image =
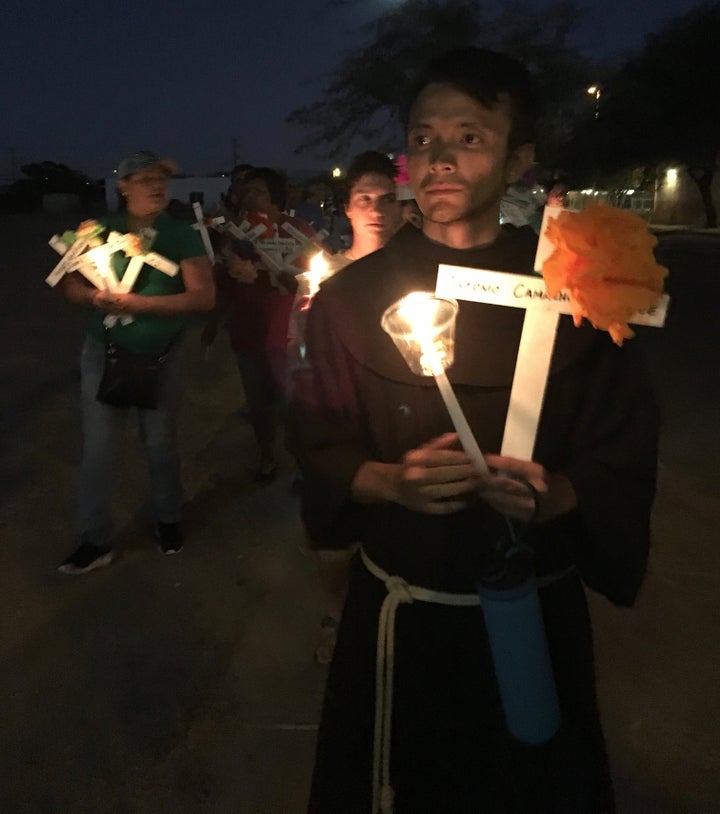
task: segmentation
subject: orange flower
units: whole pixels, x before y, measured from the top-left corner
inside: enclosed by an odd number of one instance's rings
[[[130,257],[134,257],[143,253],[142,242],[140,235],[129,233],[124,234],[124,242],[123,249],[126,256]]]
[[[95,236],[104,229],[95,219],[81,221],[76,230],[77,237],[86,237]]]
[[[648,230],[645,221],[633,212],[612,207],[601,201],[578,212],[562,211],[557,218],[548,219],[546,234],[556,249],[545,262],[542,271],[548,294],[552,299],[564,288],[571,294],[575,326],[579,326],[584,316],[597,328],[607,330],[616,344],[622,345],[623,341],[635,336],[628,323],[633,314],[651,307],[663,292],[664,280],[668,273],[666,268],[656,263],[653,253],[657,240]]]

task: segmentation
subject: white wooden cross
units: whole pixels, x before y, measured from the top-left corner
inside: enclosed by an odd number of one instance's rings
[[[320,230],[317,234],[316,239],[311,238],[303,233],[292,224],[288,222],[284,222],[280,228],[292,236],[300,246],[300,251],[297,252],[286,258],[286,262],[290,264],[309,249],[322,250],[321,241],[325,239],[329,234],[326,230]]]
[[[48,242],[51,247],[61,255],[61,259],[44,281],[53,288],[66,274],[73,270],[77,261],[81,255],[88,247],[91,241],[89,238],[77,238],[69,249],[58,235],[53,235]]]
[[[138,240],[138,236],[131,234],[123,235],[125,252],[132,257],[119,283],[118,292],[127,293],[133,289],[143,265],[150,265],[168,276],[176,276],[179,270],[179,264],[155,252],[149,250],[157,233],[153,228],[146,228],[140,232],[140,253],[135,253],[127,249]]]
[[[106,243],[100,246],[90,250],[79,259],[77,269],[93,283],[92,267],[94,267],[96,280],[101,284],[94,283],[99,289],[114,293],[119,291],[119,282],[112,264],[112,255],[124,248],[123,236],[116,232],[111,232]]]
[[[269,223],[260,223],[254,226],[247,220],[243,220],[239,225],[229,220],[225,225],[224,230],[240,240],[246,240],[252,243],[269,274],[271,285],[286,290],[279,279],[279,274],[284,271],[288,272],[294,276],[299,275],[299,269],[291,262],[301,255],[306,247],[311,245],[320,251],[321,247],[311,238],[304,234],[290,223],[282,223],[279,227],[291,237],[285,239],[277,234],[270,238],[264,237]]]
[[[284,289],[279,280],[279,274],[287,270],[282,258],[277,256],[275,252],[267,251],[264,247],[265,241],[259,239],[267,231],[267,225],[263,223],[253,226],[245,219],[238,225],[231,221],[226,224],[225,230],[238,239],[248,241],[253,245],[269,275],[271,285]],[[293,268],[292,273],[296,273],[297,269]]]
[[[179,270],[179,264],[155,252],[143,250],[145,245],[151,245],[157,232],[152,229],[146,229],[140,237],[142,247],[140,253],[132,255],[123,275],[122,279],[118,280],[112,268],[108,263],[109,271],[114,279],[113,288],[108,287],[108,289],[117,293],[129,293],[133,288],[142,269],[145,264],[150,265],[168,276],[176,276]],[[138,236],[131,233],[120,236],[122,247],[126,252],[131,242],[135,244]],[[108,327],[112,327],[117,321],[117,315],[110,314],[105,317],[104,324]],[[120,317],[121,324],[126,325],[131,323],[134,319],[131,315],[124,315]]]
[[[57,235],[53,235],[49,241],[49,245],[62,255],[62,259],[46,279],[47,283],[54,287],[64,275],[77,270],[97,288],[102,289],[112,290],[114,273],[110,276],[105,269],[109,267],[109,258],[111,254],[123,248],[123,236],[117,232],[111,232],[106,243],[86,250],[95,239],[82,237],[75,240],[69,249],[61,238]]]
[[[215,256],[208,230],[208,225],[216,228],[225,222],[225,216],[220,216],[209,218],[205,217],[200,203],[196,201],[192,205],[196,220],[196,223],[192,225],[192,228],[200,232],[204,247],[209,258],[213,265],[215,262]]]
[[[447,265],[439,265],[435,296],[526,309],[500,454],[524,460],[532,460],[537,433],[560,314],[572,314],[570,295],[564,290],[554,299],[548,298],[543,277],[513,274],[497,271],[473,269]],[[660,327],[664,324],[669,298],[662,294],[648,311],[635,314],[629,321],[635,324]],[[543,262],[552,251],[552,246],[541,239],[535,261],[536,270],[541,270]]]

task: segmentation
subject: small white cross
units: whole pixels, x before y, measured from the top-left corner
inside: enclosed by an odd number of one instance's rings
[[[212,218],[206,218],[203,213],[202,207],[200,203],[196,201],[192,205],[196,220],[196,223],[192,225],[192,228],[200,232],[204,247],[209,258],[213,265],[215,262],[215,257],[208,230],[208,225],[216,228],[225,222],[224,216],[219,216]]]

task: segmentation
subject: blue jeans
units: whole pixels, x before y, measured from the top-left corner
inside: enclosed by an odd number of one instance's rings
[[[80,476],[79,503],[79,529],[83,541],[108,548],[111,544],[113,528],[110,504],[115,483],[117,454],[131,408],[109,406],[96,400],[96,396],[104,368],[105,346],[88,335],[81,350],[81,385],[83,452]],[[183,497],[177,441],[177,424],[184,381],[184,353],[187,337],[176,339],[161,373],[159,406],[156,410],[137,409],[140,436],[147,458],[151,483],[153,504],[156,520],[170,524],[180,520]]]

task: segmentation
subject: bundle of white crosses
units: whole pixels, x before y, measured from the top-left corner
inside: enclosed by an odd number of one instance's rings
[[[237,239],[250,242],[255,249],[264,267],[269,273],[271,283],[277,287],[283,287],[278,276],[283,272],[288,272],[294,276],[301,271],[293,262],[310,251],[322,251],[321,243],[328,235],[328,231],[322,230],[313,238],[306,235],[290,223],[286,222],[277,225],[268,220],[252,225],[246,218],[239,223],[227,221],[221,216],[213,218],[204,218],[200,204],[196,202],[193,206],[197,222],[192,226],[199,231],[211,262],[215,260],[208,232],[208,226],[220,232],[229,234]],[[269,229],[273,230],[273,237],[264,237]],[[281,229],[287,236],[280,236]]]
[[[150,228],[145,229],[139,234],[110,231],[106,242],[102,242],[100,235],[104,228],[95,221],[84,221],[75,232],[67,232],[62,236],[56,234],[50,238],[49,245],[61,255],[61,259],[45,280],[53,288],[67,273],[80,272],[95,288],[114,294],[123,294],[131,292],[143,266],[147,264],[170,276],[175,276],[179,270],[178,264],[159,254],[149,250],[157,231]],[[122,279],[118,279],[112,264],[112,255],[121,250],[131,258]],[[111,328],[118,320],[117,316],[108,313],[103,323]],[[120,319],[121,324],[126,325],[133,321],[132,315],[123,315]]]

